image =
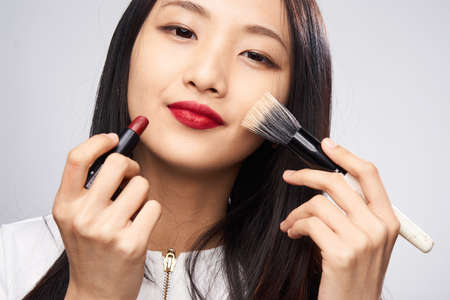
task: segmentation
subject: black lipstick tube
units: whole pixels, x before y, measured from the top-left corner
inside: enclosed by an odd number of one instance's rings
[[[124,155],[129,157],[136,146],[140,139],[140,136],[148,124],[148,119],[142,116],[138,116],[120,135],[118,145],[114,148],[101,156],[93,163],[89,169],[86,181],[84,186],[87,190],[90,188],[107,157],[109,155],[112,153],[120,153]],[[116,196],[117,190],[115,194]]]

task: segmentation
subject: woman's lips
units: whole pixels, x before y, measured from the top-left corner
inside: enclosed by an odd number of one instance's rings
[[[192,101],[179,101],[181,102],[176,102],[169,105],[168,106],[175,118],[182,123],[187,126],[196,129],[207,129],[216,127],[225,124],[219,114],[206,105],[200,104],[196,102]]]

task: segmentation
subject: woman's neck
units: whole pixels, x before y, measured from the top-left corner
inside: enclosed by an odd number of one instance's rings
[[[150,183],[150,191],[148,199],[156,200],[162,205],[162,214],[151,235],[148,249],[165,252],[171,247],[178,253],[190,251],[197,238],[212,225],[224,217],[226,213],[227,201],[235,179],[239,170],[239,166],[218,172],[200,173],[191,172],[168,165],[163,161],[151,154],[143,147],[138,147],[135,152],[134,159],[141,165],[141,175],[148,179]],[[217,241],[212,240],[206,247],[210,248],[218,246]]]

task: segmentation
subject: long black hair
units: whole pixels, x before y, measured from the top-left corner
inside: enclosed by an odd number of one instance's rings
[[[273,148],[269,142],[265,142],[244,161],[231,191],[231,202],[225,217],[205,232],[196,242],[193,249],[202,250],[211,239],[219,237],[223,245],[223,267],[228,283],[230,299],[258,299],[262,300],[285,299],[316,299],[321,275],[321,258],[319,249],[308,236],[293,241],[279,230],[279,225],[289,212],[314,196],[318,191],[305,187],[291,186],[282,181],[281,173],[286,169],[299,169],[307,167],[282,147]],[[292,49],[291,80],[286,107],[293,113],[303,126],[320,139],[329,135],[331,103],[331,61],[325,29],[320,12],[315,0],[284,0],[289,22]],[[131,52],[138,33],[156,0],[132,0],[122,17],[113,35],[99,85],[90,135],[105,132],[121,132],[130,122],[127,101],[127,89]],[[69,265],[65,250],[48,271],[24,299],[64,299],[69,279]],[[188,257],[186,267],[191,280],[191,296],[197,299],[205,299],[193,279],[199,252],[194,250]]]

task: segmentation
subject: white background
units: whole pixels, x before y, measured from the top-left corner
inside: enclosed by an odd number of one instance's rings
[[[334,102],[332,136],[335,140],[363,158],[373,161],[378,167],[392,202],[430,234],[436,242],[435,248],[428,254],[423,254],[400,237],[395,246],[385,282],[384,296],[388,299],[450,299],[449,228],[450,199],[448,195],[450,159],[450,122],[448,116],[450,105],[448,89],[450,62],[450,2],[442,0],[418,1],[318,0],[328,28],[334,66]],[[0,26],[1,44],[0,51],[1,129],[0,171],[2,196],[0,202],[0,224],[50,213],[53,199],[59,183],[67,152],[88,137],[97,84],[112,33],[129,0],[84,0],[72,1],[50,0],[31,1],[19,0],[2,0],[0,4]]]

